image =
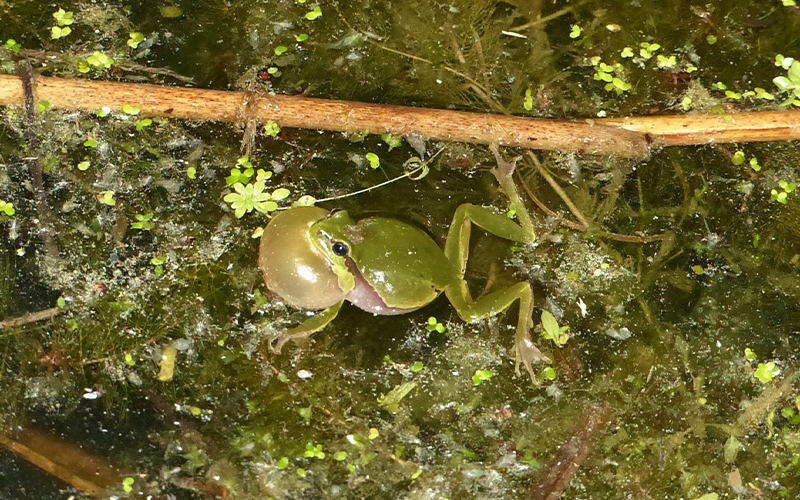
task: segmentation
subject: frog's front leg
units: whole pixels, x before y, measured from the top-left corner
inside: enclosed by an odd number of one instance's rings
[[[279,334],[270,340],[270,349],[276,353],[280,353],[282,348],[285,343],[291,340],[295,341],[303,339],[322,329],[335,319],[345,300],[342,300],[337,303],[319,312],[299,325],[290,329],[283,333]]]
[[[515,300],[519,300],[519,313],[515,338],[515,350],[516,374],[520,374],[519,367],[523,363],[535,384],[535,377],[531,363],[542,361],[550,362],[532,342],[530,335],[532,324],[533,293],[530,284],[526,282],[520,282],[482,297],[473,301],[464,277],[469,249],[469,237],[473,223],[493,234],[509,240],[525,243],[533,241],[532,224],[529,231],[516,224],[504,214],[482,207],[464,203],[457,210],[450,228],[445,246],[446,257],[458,270],[458,278],[445,288],[445,293],[462,319],[467,322],[472,322],[495,315],[511,306]],[[517,210],[525,210],[520,205]]]

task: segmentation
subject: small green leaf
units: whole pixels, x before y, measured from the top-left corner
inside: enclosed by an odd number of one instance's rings
[[[657,57],[657,67],[663,69],[674,68],[677,64],[676,58],[674,55],[666,56],[659,54]]]
[[[375,440],[378,436],[379,438],[379,433],[378,429],[374,428],[370,428],[368,436],[368,438],[370,441]]]
[[[745,155],[743,151],[739,150],[740,151],[736,151],[732,157],[732,163],[735,165],[741,165],[744,163],[745,159]]]
[[[765,384],[771,381],[778,375],[782,372],[781,371],[774,362],[770,362],[766,363],[759,363],[754,375],[759,381]]]
[[[37,104],[38,112],[42,112],[49,108],[52,104],[48,101],[44,100],[40,100]]]
[[[714,45],[718,40],[716,36],[712,34],[708,34],[710,35],[707,35],[706,40],[709,45]]]
[[[525,92],[525,94],[523,102],[523,106],[526,111],[531,111],[533,107],[533,103],[532,90],[528,87]]]
[[[124,357],[124,359],[125,363],[129,366],[135,366],[136,363],[133,357],[130,353],[126,353]]]
[[[312,412],[312,408],[313,407],[310,406],[306,407],[301,407],[297,409],[298,414],[302,417],[305,422],[310,422],[312,418],[313,413]]]
[[[133,491],[132,486],[133,485],[135,481],[133,477],[127,477],[122,480],[123,489],[125,493],[130,493]]]
[[[334,452],[333,459],[340,462],[346,460],[349,454],[345,451],[340,451],[335,453]]]
[[[99,117],[104,117],[110,114],[112,110],[111,109],[110,107],[106,106],[103,107],[95,111],[95,115]]]
[[[8,39],[5,44],[5,47],[10,49],[15,53],[19,53],[21,49],[21,44],[17,43],[14,39]]]
[[[771,199],[778,202],[783,204],[787,204],[787,201],[788,193],[784,191],[779,192],[775,189],[771,189]]]
[[[59,8],[59,10],[52,14],[56,21],[59,26],[65,26],[73,24],[74,21],[73,16],[73,12],[71,11],[66,12],[63,8]]]
[[[288,47],[282,45],[277,47],[274,50],[275,55],[278,56],[279,56],[288,51]]]
[[[702,266],[698,265],[696,265],[691,268],[695,275],[701,275],[705,274],[705,270]]]
[[[132,48],[137,48],[139,44],[143,41],[145,37],[144,37],[143,33],[139,32],[129,32],[129,38],[126,43]]]
[[[582,31],[579,25],[571,25],[571,31],[569,35],[570,38],[575,39],[579,37],[580,37]]]
[[[563,346],[567,342],[568,338],[567,332],[569,328],[568,326],[560,327],[555,317],[547,310],[543,310],[541,316],[543,331],[541,334],[543,338],[551,340],[559,347]]]
[[[280,132],[280,128],[276,122],[269,120],[264,126],[263,130],[265,134],[272,137],[276,137]]]
[[[298,42],[302,42],[306,41],[309,37],[309,35],[305,33],[303,33],[295,36],[296,41]]]
[[[78,170],[83,171],[85,171],[89,169],[91,165],[91,162],[89,161],[81,161],[77,166]]]
[[[546,367],[543,371],[544,378],[548,380],[555,380],[555,379],[557,375],[555,370],[551,367]]]
[[[136,115],[140,112],[140,108],[136,106],[128,104],[124,104],[123,107],[123,112],[130,115]]]
[[[153,212],[145,214],[135,214],[136,222],[132,223],[132,227],[136,229],[147,230],[151,230],[154,226],[152,222],[150,222],[153,216]]]
[[[66,302],[64,298],[63,297],[59,297],[57,300],[57,305],[59,308],[63,308],[66,306]]]
[[[376,169],[380,167],[380,160],[378,156],[374,153],[371,153],[371,152],[366,154],[366,158],[370,164],[370,168]]]
[[[473,384],[476,386],[481,385],[485,381],[487,381],[493,377],[493,372],[489,370],[476,370],[472,378]]]
[[[135,127],[137,131],[141,131],[144,128],[152,124],[152,120],[148,118],[144,118],[144,119],[139,120],[135,123]]]
[[[101,195],[100,201],[105,204],[109,206],[114,206],[116,205],[116,201],[114,198],[114,191],[106,191],[102,193],[101,193],[100,197]]]
[[[0,211],[4,212],[7,216],[11,216],[15,214],[15,208],[14,208],[12,203],[11,202],[7,202],[3,200],[0,200]]]
[[[305,18],[309,20],[314,20],[322,16],[322,12],[320,7],[318,6],[311,11],[305,14]]]
[[[412,372],[419,372],[424,368],[424,364],[420,361],[416,361],[412,366],[411,368],[410,368]]]
[[[379,405],[384,408],[393,413],[399,412],[399,402],[408,395],[411,391],[417,387],[417,382],[405,382],[393,388],[389,393],[378,398]]]
[[[188,178],[191,179],[196,179],[196,168],[192,166],[191,166],[187,168],[186,173]]]
[[[296,201],[292,205],[293,207],[308,206],[312,206],[316,203],[316,199],[312,196],[308,195],[303,195]]]
[[[284,456],[276,462],[276,468],[280,469],[284,469],[288,466],[289,462],[289,458]]]
[[[443,334],[446,329],[435,317],[429,317],[426,327],[427,331],[431,332],[436,331]]]
[[[402,146],[403,142],[403,138],[402,136],[386,133],[381,135],[381,139],[389,146],[390,151],[395,148]]]
[[[107,69],[111,67],[114,62],[114,60],[110,58],[103,53],[98,51],[94,51],[93,55],[89,56],[85,62],[94,67]]]
[[[51,39],[56,40],[67,36],[71,33],[71,29],[67,26],[64,27],[54,26],[51,29]]]
[[[622,58],[630,58],[634,56],[633,48],[629,47],[625,47],[621,52],[620,54]]]

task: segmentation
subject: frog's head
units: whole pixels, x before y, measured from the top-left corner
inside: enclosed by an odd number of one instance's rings
[[[329,211],[318,207],[298,207],[282,212],[275,216],[265,228],[261,238],[259,262],[268,288],[281,297],[289,304],[296,307],[310,309],[324,309],[342,301],[353,286],[342,285],[342,277],[336,270],[336,263],[330,255],[337,256],[332,244],[327,246],[320,242],[320,233],[314,226],[331,218]]]
[[[353,273],[348,267],[348,259],[353,241],[355,223],[345,210],[335,209],[325,217],[314,223],[311,227],[311,239],[317,250],[325,256],[330,263],[331,269],[337,277],[339,288],[349,293],[355,286],[355,277]]]

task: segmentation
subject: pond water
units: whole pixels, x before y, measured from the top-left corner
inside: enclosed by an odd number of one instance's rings
[[[637,160],[554,151],[533,153],[503,149],[506,160],[520,155],[517,184],[535,224],[536,243],[521,246],[473,229],[467,278],[474,296],[526,280],[534,290],[533,339],[551,362],[534,365],[536,381],[515,374],[513,341],[518,308],[466,325],[443,295],[417,312],[398,316],[373,316],[346,303],[336,320],[305,342],[288,343],[279,355],[269,350],[271,337],[309,317],[266,290],[258,264],[258,230],[270,220],[265,207],[238,215],[229,200],[237,184],[263,183],[266,193],[288,188],[282,208],[307,195],[320,199],[351,193],[403,175],[409,158],[424,156],[429,172],[419,180],[404,178],[365,194],[319,203],[325,209],[342,208],[358,219],[381,214],[414,223],[443,245],[455,208],[467,202],[507,212],[511,206],[489,170],[497,163],[487,146],[291,128],[145,117],[129,112],[80,112],[41,105],[32,123],[21,106],[0,107],[0,322],[43,311],[46,319],[0,329],[0,434],[7,449],[23,443],[54,461],[72,445],[119,471],[89,479],[105,498],[341,498],[402,499],[631,498],[797,498],[800,494],[800,197],[798,141],[665,147]],[[729,119],[744,110],[798,110],[800,98],[800,46],[800,10],[787,0],[686,2],[614,1],[293,2],[289,1],[52,3],[18,0],[1,3],[0,66],[10,76],[25,58],[40,75],[293,95],[565,120],[703,112]],[[0,498],[89,498],[89,486],[63,482],[31,464],[33,454],[0,450]],[[75,476],[90,459],[70,448],[62,469]],[[580,466],[561,484],[552,481],[559,461]],[[544,311],[556,320],[561,331],[547,333],[541,324]]]

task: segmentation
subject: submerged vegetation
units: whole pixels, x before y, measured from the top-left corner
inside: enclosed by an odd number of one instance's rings
[[[520,498],[541,493],[570,437],[586,452],[563,498],[797,498],[800,494],[800,224],[800,150],[795,142],[665,148],[644,162],[557,153],[525,155],[517,167],[529,206],[509,208],[488,171],[495,161],[486,148],[385,135],[317,133],[243,121],[238,126],[144,117],[134,101],[118,114],[97,103],[96,113],[73,113],[39,102],[34,118],[18,107],[0,108],[0,390],[2,436],[30,425],[64,436],[124,471],[108,494],[133,498],[167,493],[180,498]],[[564,119],[703,112],[733,120],[735,110],[794,109],[800,104],[800,10],[789,1],[712,1],[700,6],[654,2],[382,1],[336,2],[198,2],[163,5],[150,1],[48,4],[35,0],[0,1],[0,68],[9,75],[26,59],[40,75],[185,85]],[[336,321],[304,344],[270,352],[270,338],[307,317],[268,294],[258,267],[258,234],[274,211],[366,189],[403,174],[411,178],[363,194],[320,203],[325,208],[343,207],[356,217],[379,213],[416,223],[442,243],[456,206],[466,202],[533,214],[538,242],[517,248],[474,230],[468,273],[476,291],[527,279],[534,287],[536,343],[554,363],[537,367],[536,382],[514,375],[512,344],[515,312],[467,326],[443,298],[410,315],[378,318],[345,306]],[[64,497],[23,467],[0,495],[42,488],[38,498]],[[431,171],[423,178],[407,173],[424,159]],[[43,311],[43,321],[13,321]]]

